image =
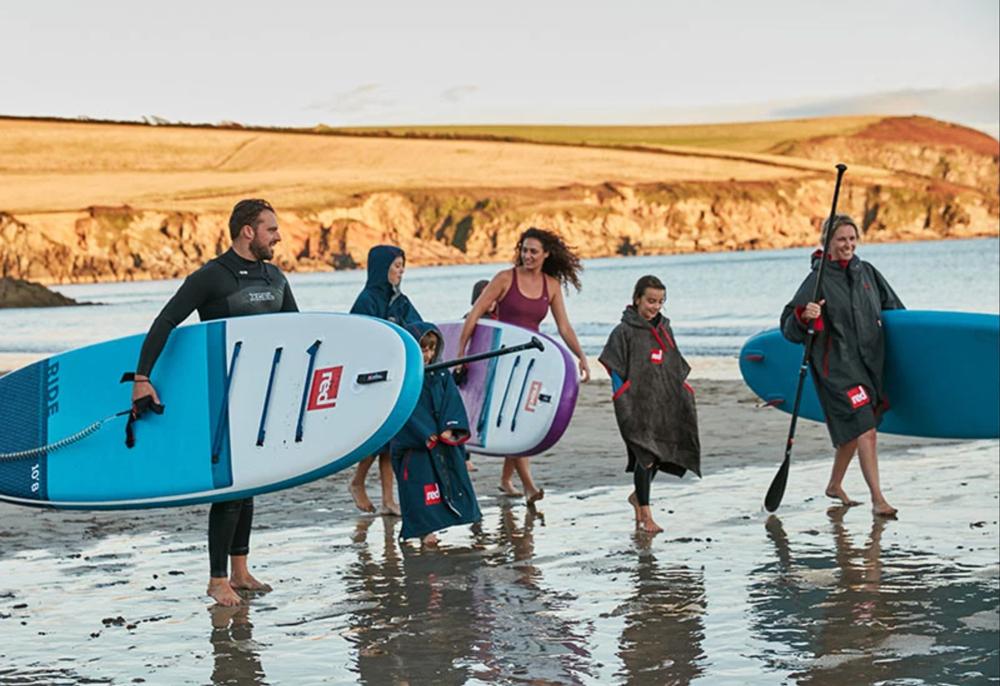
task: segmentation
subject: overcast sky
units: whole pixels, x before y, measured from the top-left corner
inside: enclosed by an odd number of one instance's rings
[[[188,122],[236,121],[261,125],[365,125],[455,123],[664,123],[730,121],[851,113],[924,114],[976,126],[996,135],[1000,106],[1000,4],[995,0],[840,0],[711,1],[699,2],[608,0],[465,2],[422,0],[219,2],[32,1],[0,3],[0,114],[131,119],[151,115]]]

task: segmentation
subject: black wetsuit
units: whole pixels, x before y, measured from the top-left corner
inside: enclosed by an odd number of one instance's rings
[[[298,307],[285,277],[278,268],[266,262],[245,260],[230,249],[189,276],[153,322],[142,347],[136,373],[149,376],[172,330],[197,309],[201,321],[257,314],[298,311]],[[209,517],[209,550],[211,577],[228,577],[228,555],[248,555],[253,511],[253,498],[213,503]]]

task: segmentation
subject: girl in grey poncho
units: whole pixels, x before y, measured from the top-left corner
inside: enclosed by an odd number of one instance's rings
[[[690,368],[677,348],[669,322],[660,312],[665,299],[665,286],[656,276],[646,275],[635,284],[632,304],[624,310],[621,322],[611,333],[600,358],[612,379],[615,415],[628,452],[627,472],[634,472],[635,491],[628,498],[635,511],[636,527],[648,533],[656,533],[663,530],[653,519],[649,504],[650,484],[658,469],[682,477],[688,469],[700,477],[700,449],[694,393],[686,381]]]

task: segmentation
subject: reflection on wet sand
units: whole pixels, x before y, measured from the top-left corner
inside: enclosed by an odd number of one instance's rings
[[[249,618],[249,606],[224,607],[217,605],[209,609],[211,620],[211,641],[214,657],[214,665],[211,677],[213,686],[261,686],[267,683],[259,655],[261,648],[252,640],[253,625]]]
[[[916,679],[920,683],[938,683],[942,678],[964,682],[997,673],[997,651],[989,646],[990,632],[971,631],[962,618],[995,610],[996,596],[986,579],[978,579],[966,569],[919,550],[902,550],[895,546],[883,551],[884,532],[895,524],[881,517],[872,517],[864,543],[858,546],[844,519],[849,508],[837,506],[828,510],[834,549],[823,538],[793,547],[778,516],[771,516],[765,525],[777,559],[751,572],[750,594],[755,632],[768,643],[767,653],[758,657],[778,672],[789,672],[796,683],[819,686],[858,683],[882,683]],[[965,656],[959,646],[977,646]]]
[[[625,624],[619,642],[619,655],[623,664],[623,671],[616,675],[631,683],[686,685],[704,673],[705,656],[702,645],[705,634],[704,618],[706,601],[703,572],[680,565],[660,565],[651,548],[649,535],[637,534],[635,538],[638,560],[632,576],[633,594],[615,613],[625,614]]]
[[[349,621],[351,641],[356,645],[356,671],[360,684],[416,683],[463,684],[474,678],[488,681],[531,680],[580,684],[590,658],[584,634],[557,615],[567,596],[544,588],[540,569],[533,564],[534,548],[532,530],[541,520],[539,512],[527,509],[522,525],[511,506],[499,507],[499,520],[494,531],[488,531],[486,523],[474,528],[471,545],[424,549],[395,542],[396,521],[382,518],[383,540],[368,540],[374,519],[359,519],[355,537],[357,560],[344,574],[348,594],[354,601]]]

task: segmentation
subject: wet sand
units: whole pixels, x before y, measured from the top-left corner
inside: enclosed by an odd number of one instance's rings
[[[781,457],[789,416],[757,405],[755,397],[736,379],[697,380],[705,479],[658,477],[653,486],[653,511],[666,532],[654,537],[634,534],[627,497],[631,490],[605,380],[584,386],[573,422],[558,447],[533,461],[535,476],[547,492],[536,511],[496,493],[500,460],[477,456],[474,478],[485,518],[480,526],[445,531],[438,551],[396,542],[398,520],[362,515],[352,508],[344,473],[295,489],[256,498],[253,569],[276,589],[238,610],[213,608],[205,592],[207,506],[115,513],[38,511],[0,504],[0,684],[516,683],[975,683],[998,679],[1000,444],[881,436],[882,473],[887,497],[902,511],[899,521],[874,520],[867,504],[844,511],[823,498],[831,448],[823,425],[800,422],[786,500],[777,518],[762,512],[760,502]],[[853,465],[845,485],[854,497],[868,501],[859,470]]]

